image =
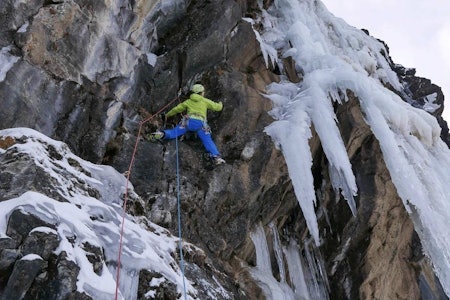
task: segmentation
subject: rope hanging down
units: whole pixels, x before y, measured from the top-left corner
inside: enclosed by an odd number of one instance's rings
[[[179,165],[179,161],[178,140],[178,134],[176,134],[176,166],[177,188],[177,200],[178,222],[179,244],[180,263],[183,281],[184,300],[188,299],[187,298],[185,280],[185,269],[183,253],[182,248],[182,241],[181,220],[181,211],[180,190],[180,186]]]
[[[121,228],[120,235],[118,255],[117,262],[116,281],[115,300],[118,300],[119,282],[120,276],[121,258],[123,243],[123,237],[124,227],[128,197],[128,191],[130,179],[131,171],[134,163],[141,134],[143,125],[151,120],[156,116],[162,113],[166,109],[174,102],[179,99],[180,92],[175,98],[170,101],[163,107],[155,113],[142,121],[140,123],[136,140],[128,169],[125,173],[126,173],[126,180],[124,200],[123,207]],[[177,142],[177,184],[179,184],[178,173],[178,139]],[[182,260],[181,264],[183,275],[183,286],[184,284],[184,264]],[[181,231],[179,228],[180,246],[180,252],[181,250]],[[177,186],[178,196],[178,202],[179,200],[179,186]],[[182,252],[181,253],[181,260],[183,259]],[[185,294],[185,299],[186,297],[186,291]],[[180,214],[180,211],[177,213]],[[185,286],[184,289],[185,292]]]

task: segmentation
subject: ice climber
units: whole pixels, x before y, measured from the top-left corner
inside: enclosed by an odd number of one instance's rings
[[[222,102],[215,102],[204,97],[205,87],[200,84],[194,84],[191,89],[191,93],[190,97],[170,110],[164,117],[167,118],[183,112],[187,113],[183,118],[183,119],[175,128],[151,133],[149,137],[150,141],[163,140],[167,140],[174,139],[179,136],[184,134],[189,131],[197,133],[197,135],[201,140],[207,152],[215,164],[222,164],[226,162],[221,156],[211,136],[211,131],[209,126],[207,123],[207,110],[220,111],[222,110],[223,106]]]

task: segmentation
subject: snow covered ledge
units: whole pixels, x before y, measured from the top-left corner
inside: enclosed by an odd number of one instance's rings
[[[171,235],[169,231],[149,221],[145,222],[129,214],[124,215],[123,206],[126,178],[111,166],[93,164],[74,155],[66,144],[52,139],[34,130],[27,128],[0,129],[0,155],[2,163],[1,176],[7,179],[2,183],[0,197],[0,241],[9,244],[12,251],[24,251],[18,232],[24,231],[23,236],[38,232],[53,236],[50,243],[44,239],[50,252],[70,266],[71,274],[64,274],[60,277],[67,285],[74,284],[75,291],[65,289],[65,285],[61,284],[55,289],[59,292],[76,292],[75,298],[85,293],[94,299],[114,299],[119,245],[119,235],[122,226],[124,239],[121,260],[119,291],[118,299],[137,300],[139,280],[143,270],[159,280],[153,280],[148,284],[143,282],[149,296],[156,291],[167,288],[174,293],[182,294],[185,281],[176,257],[179,239]],[[187,300],[197,298],[199,289],[207,290],[210,295],[220,295],[228,299],[228,292],[217,282],[191,279],[186,281]],[[48,257],[45,262],[33,252],[20,260],[21,264],[35,266],[36,271],[34,275],[25,274],[29,280],[30,285],[41,270],[41,264],[50,263]],[[140,201],[139,197],[134,193],[132,184],[128,183],[130,201]],[[12,283],[8,288],[13,294],[1,295],[9,299],[19,299]],[[201,251],[191,244],[185,242],[184,251],[188,252]],[[23,277],[16,277],[21,286],[20,293],[26,294],[28,287],[24,286]],[[15,273],[24,274],[24,268],[20,268]],[[35,244],[30,251],[39,251]],[[15,222],[10,220],[12,215],[16,215]],[[92,260],[93,253],[99,254]],[[45,283],[47,288],[52,283]],[[9,237],[10,232],[16,232]],[[20,224],[16,228],[13,224]]]

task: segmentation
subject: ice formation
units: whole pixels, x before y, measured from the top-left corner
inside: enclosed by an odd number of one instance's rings
[[[312,159],[308,143],[313,125],[316,130],[329,163],[331,180],[335,189],[341,191],[354,215],[357,208],[353,198],[357,193],[355,178],[339,131],[332,103],[348,101],[346,91],[351,90],[358,99],[366,121],[380,144],[384,158],[396,189],[413,221],[426,253],[430,257],[446,293],[450,296],[450,228],[447,223],[450,218],[450,150],[440,138],[440,128],[435,118],[423,110],[417,109],[406,103],[394,92],[386,88],[386,84],[401,92],[402,87],[396,75],[392,70],[385,46],[376,39],[333,16],[320,1],[277,0],[267,11],[261,7],[262,13],[258,19],[248,20],[253,24],[262,24],[262,29],[254,29],[267,63],[277,65],[282,69],[282,58],[291,56],[296,63],[296,70],[304,76],[300,83],[294,83],[285,78],[268,86],[268,96],[273,102],[274,107],[271,113],[275,121],[265,129],[284,154],[297,198],[306,220],[310,232],[316,244],[321,244],[314,208],[316,201],[311,171]],[[434,100],[431,95],[426,100],[432,105]]]

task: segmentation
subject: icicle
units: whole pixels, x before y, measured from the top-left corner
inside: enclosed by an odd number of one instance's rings
[[[283,252],[284,252],[289,270],[289,276],[293,286],[295,294],[297,298],[295,299],[310,299],[307,284],[305,279],[304,270],[304,265],[301,260],[300,253],[301,249],[292,239],[287,247],[283,247]]]
[[[284,262],[283,258],[283,254],[280,240],[277,228],[273,223],[270,223],[269,226],[271,230],[273,237],[273,246],[279,269],[280,277],[280,279],[282,283],[286,283],[286,274]]]
[[[256,263],[259,270],[265,271],[272,274],[272,270],[271,266],[269,250],[264,230],[262,226],[263,225],[259,225],[251,235],[251,238],[255,246],[256,256]]]
[[[255,246],[257,266],[249,270],[252,276],[258,283],[267,299],[275,299],[294,300],[296,299],[293,291],[285,282],[279,282],[273,277],[271,265],[269,249],[264,230],[261,224],[258,224],[255,229],[251,234],[251,238]]]
[[[309,279],[310,283],[308,285],[310,294],[312,299],[329,299],[329,286],[327,277],[326,272],[323,265],[323,261],[319,252],[310,241],[306,241],[304,245],[304,250],[309,273]]]

